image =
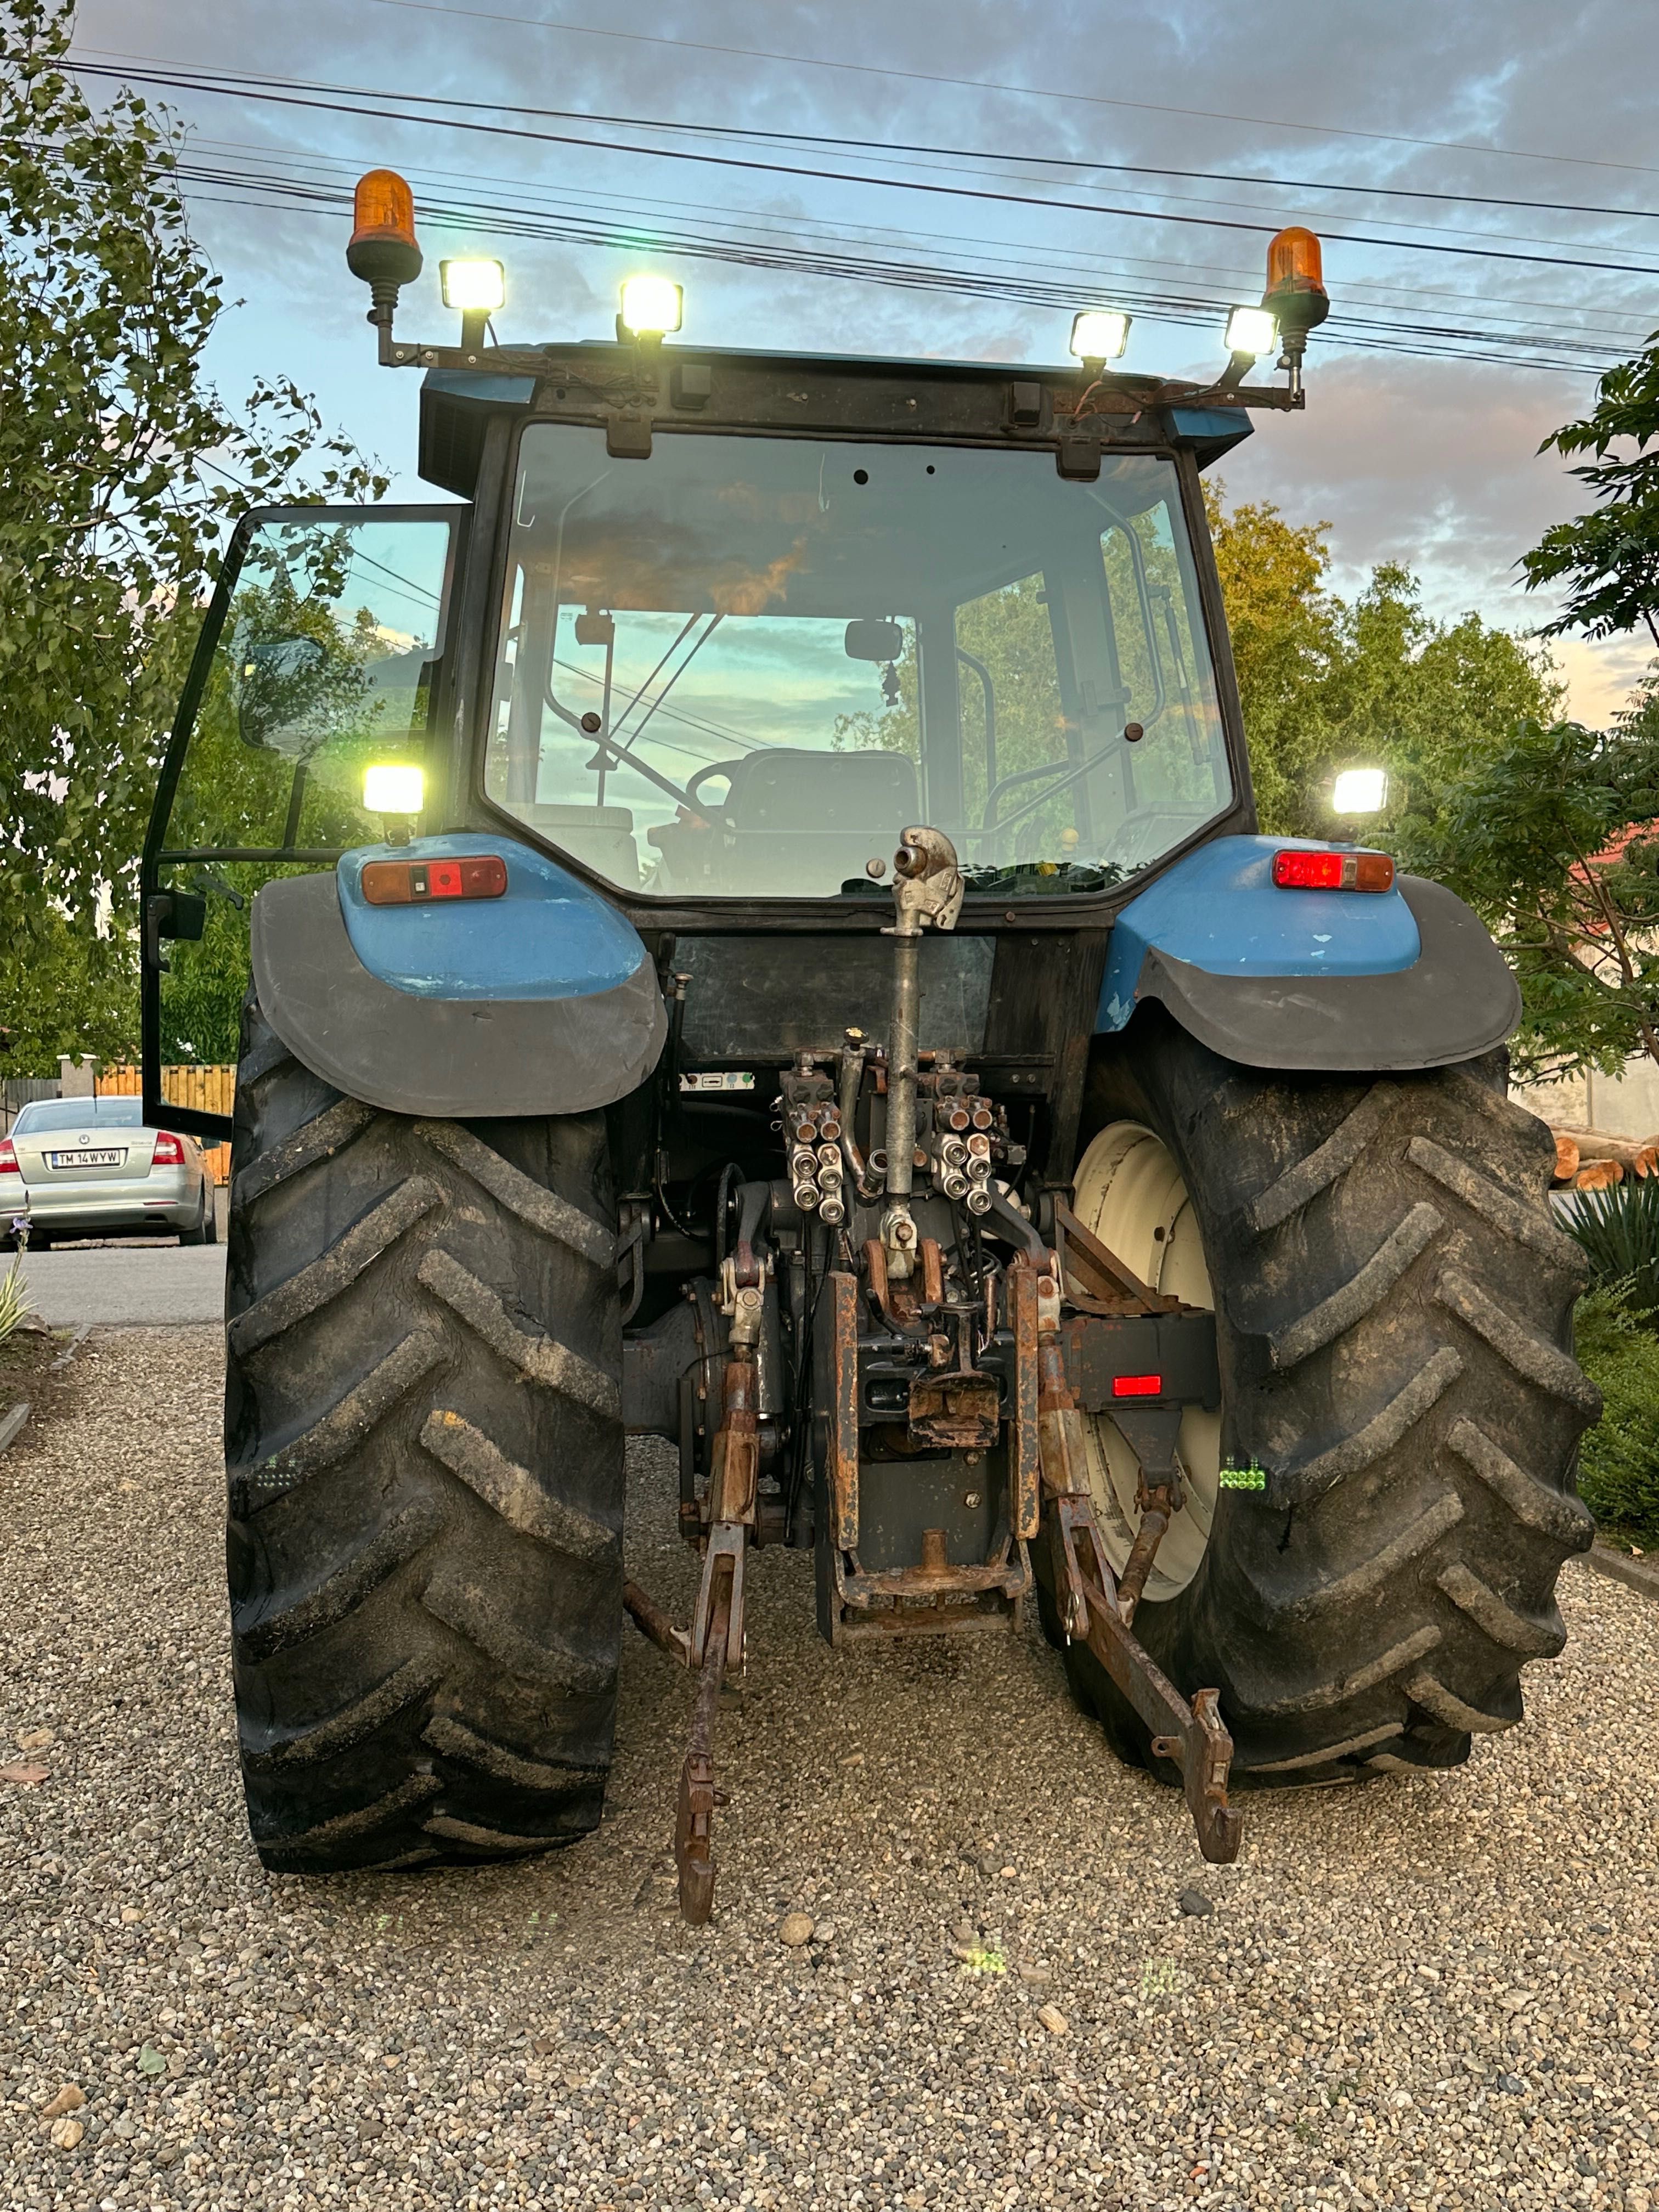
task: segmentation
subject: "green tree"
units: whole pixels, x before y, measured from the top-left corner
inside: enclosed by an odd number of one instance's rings
[[[1659,714],[1649,712],[1605,734],[1565,720],[1523,720],[1499,745],[1476,757],[1443,792],[1426,852],[1431,871],[1480,912],[1516,971],[1523,994],[1523,1021],[1512,1048],[1519,1073],[1549,1078],[1589,1066],[1613,1074],[1635,1053],[1659,1060]]]
[[[1588,416],[1555,430],[1539,450],[1595,456],[1571,473],[1589,488],[1597,503],[1585,514],[1551,528],[1521,562],[1528,589],[1565,586],[1564,611],[1544,628],[1547,635],[1580,628],[1594,637],[1628,633],[1642,624],[1659,647],[1659,332],[1655,332],[1644,352],[1609,370],[1598,383],[1595,404]]]
[[[125,960],[131,975],[136,865],[160,752],[228,520],[252,497],[358,497],[386,485],[343,437],[325,435],[314,407],[289,384],[258,385],[240,410],[227,406],[203,374],[203,352],[225,306],[219,281],[191,235],[178,184],[179,133],[167,117],[128,91],[94,112],[64,64],[73,27],[73,0],[0,0],[0,1004],[11,1005],[49,975],[71,1005],[82,981]],[[100,889],[113,894],[113,952],[92,956]]]
[[[1416,580],[1399,564],[1379,564],[1357,598],[1346,602],[1328,587],[1328,524],[1292,524],[1269,501],[1226,507],[1224,486],[1209,485],[1206,498],[1237,671],[1259,816],[1268,834],[1320,836],[1331,831],[1330,783],[1344,765],[1381,765],[1389,773],[1389,809],[1368,831],[1413,866],[1432,855],[1442,793],[1471,761],[1500,746],[1521,719],[1553,720],[1562,701],[1559,680],[1544,652],[1469,613],[1449,625],[1425,613]]]
[[[1291,524],[1272,502],[1247,502],[1229,510],[1223,483],[1211,478],[1205,483],[1205,495],[1248,738],[1257,808],[1264,827],[1273,833],[1299,833],[1317,806],[1316,788],[1331,743],[1323,704],[1324,689],[1340,658],[1340,604],[1328,587],[1329,523]]]

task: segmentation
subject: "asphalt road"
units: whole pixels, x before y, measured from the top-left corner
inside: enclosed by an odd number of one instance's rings
[[[308,1879],[261,1871],[243,1814],[230,1691],[216,1329],[94,1330],[0,1466],[0,2204],[38,2212],[1655,2212],[1659,1895],[1650,1778],[1658,1763],[1659,1607],[1573,1563],[1562,1581],[1567,1653],[1526,1671],[1528,1719],[1455,1770],[1250,1799],[1238,1864],[1205,1867],[1176,1793],[1113,1762],[1039,1634],[837,1655],[812,1633],[811,1558],[771,1550],[753,1561],[748,1681],[720,1710],[717,1917],[700,1931],[677,1919],[667,1843],[691,1686],[637,1636],[624,1643],[616,1765],[602,1828],[566,1851],[512,1863]],[[675,1536],[672,1457],[651,1448],[633,1455],[629,1571],[684,1620],[696,1563]],[[809,1942],[781,1942],[787,1913],[812,1923]]]
[[[27,1253],[23,1271],[35,1312],[53,1327],[93,1324],[159,1325],[213,1322],[222,1320],[224,1297],[225,1245],[189,1248],[171,1241],[109,1241]],[[222,1239],[224,1232],[225,1192],[217,1193]]]

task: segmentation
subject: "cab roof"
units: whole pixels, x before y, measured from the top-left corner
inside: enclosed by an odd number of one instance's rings
[[[1090,414],[1074,422],[1072,410],[1084,387],[1079,367],[970,362],[665,345],[657,353],[654,386],[641,375],[641,356],[634,345],[606,341],[511,349],[496,369],[429,368],[421,393],[420,473],[428,482],[466,498],[475,492],[488,423],[503,413],[605,427],[614,451],[647,454],[653,429],[681,427],[775,434],[1047,446],[1060,450],[1100,447],[1190,447],[1201,470],[1251,433],[1244,407],[1191,384],[1111,373],[1098,379]]]

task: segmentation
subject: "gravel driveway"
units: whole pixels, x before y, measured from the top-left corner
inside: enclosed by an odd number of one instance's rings
[[[728,1784],[716,1923],[695,1933],[675,1917],[665,1842],[689,1684],[637,1638],[626,1646],[619,1758],[604,1829],[564,1856],[495,1869],[307,1881],[264,1875],[248,1846],[234,1765],[213,1401],[216,1332],[95,1331],[0,1468],[0,1759],[46,1765],[42,1784],[0,1784],[1,2204],[59,2208],[941,2206],[1649,2207],[1654,2185],[1659,1888],[1651,1776],[1659,1771],[1659,1608],[1574,1565],[1564,1582],[1568,1657],[1530,1674],[1530,1722],[1455,1772],[1252,1802],[1241,1863],[1203,1869],[1174,1795],[1116,1766],[1067,1700],[1058,1662],[1040,1642],[836,1657],[811,1633],[809,1561],[768,1554],[755,1571],[750,1687],[723,1718]],[[638,1467],[633,1571],[684,1608],[694,1565],[672,1537],[669,1468],[654,1458]],[[786,1949],[777,1929],[791,1910],[814,1918],[815,1941]],[[1214,1909],[1182,1913],[1189,1886]]]

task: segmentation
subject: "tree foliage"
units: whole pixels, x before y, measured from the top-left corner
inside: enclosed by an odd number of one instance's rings
[[[1433,835],[1445,787],[1503,743],[1521,718],[1553,719],[1562,690],[1546,654],[1471,613],[1447,624],[1425,612],[1415,578],[1397,564],[1379,564],[1357,597],[1346,601],[1329,586],[1328,524],[1294,524],[1268,501],[1226,507],[1224,486],[1211,483],[1206,492],[1241,696],[1259,817],[1268,834],[1320,836],[1331,832],[1330,786],[1343,766],[1380,765],[1389,771],[1390,799],[1385,817],[1365,830],[1394,851],[1421,855]]]
[[[1614,1074],[1633,1054],[1659,1059],[1659,711],[1650,705],[1603,733],[1566,720],[1522,720],[1502,744],[1471,763],[1443,792],[1437,817],[1412,856],[1416,865],[1445,882],[1481,914],[1516,972],[1524,1000],[1522,1026],[1512,1046],[1518,1073],[1550,1079],[1588,1066]]]
[[[73,0],[0,0],[0,996],[8,1003],[52,978],[67,999],[93,968],[131,958],[135,873],[154,778],[193,635],[230,517],[253,497],[354,497],[384,490],[384,482],[289,383],[259,384],[240,410],[225,404],[204,374],[203,353],[226,305],[218,277],[191,237],[178,184],[178,131],[166,116],[129,91],[94,111],[64,64],[73,26]],[[92,955],[99,889],[114,895],[114,951]]]
[[[1521,562],[1528,589],[1565,585],[1566,595],[1562,614],[1544,627],[1547,633],[1580,629],[1596,637],[1628,633],[1643,624],[1659,647],[1659,332],[1655,332],[1644,353],[1610,369],[1598,383],[1595,404],[1588,416],[1559,428],[1539,450],[1595,457],[1571,473],[1591,489],[1597,504],[1579,518],[1553,526]]]

